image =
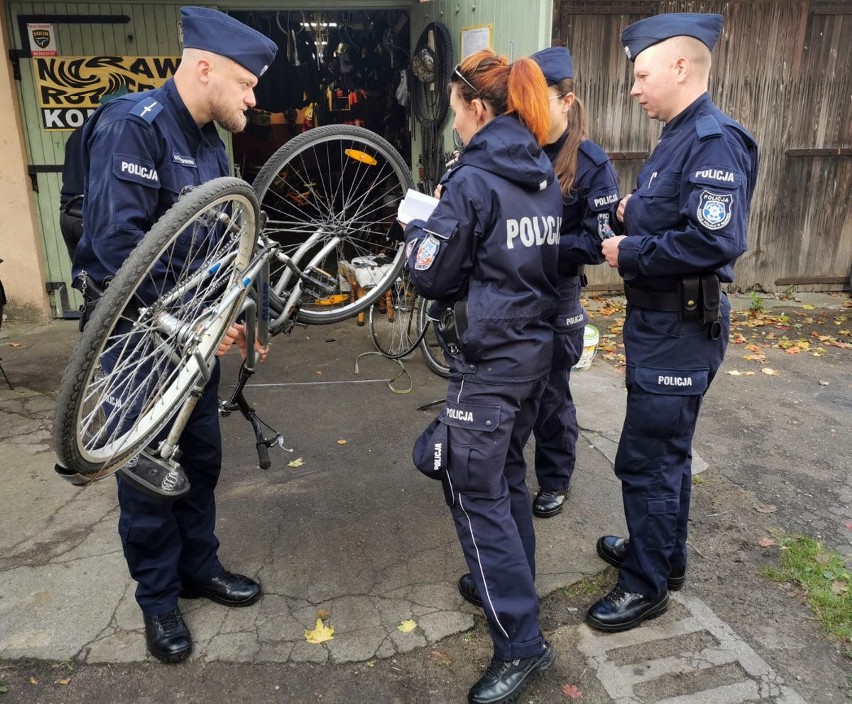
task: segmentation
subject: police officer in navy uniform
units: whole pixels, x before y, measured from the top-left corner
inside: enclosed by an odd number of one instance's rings
[[[277,47],[266,37],[219,11],[187,6],[181,9],[184,49],[177,73],[160,88],[121,97],[100,108],[88,121],[83,132],[85,184],[84,231],[74,259],[75,281],[92,303],[153,223],[175,203],[183,190],[229,173],[227,155],[213,122],[234,133],[242,130],[246,123],[245,110],[255,104],[253,89],[275,55]],[[144,617],[147,646],[152,655],[165,662],[177,662],[189,656],[193,641],[180,612],[177,599],[205,597],[228,606],[248,606],[261,596],[261,586],[251,578],[225,570],[217,556],[214,491],[221,468],[221,437],[217,411],[218,363],[180,439],[181,466],[189,480],[188,490],[171,503],[155,496],[164,471],[142,459],[117,473],[120,510],[119,531],[130,573],[138,583],[136,597]],[[244,331],[238,327],[230,329],[219,354],[235,341],[244,348]]]
[[[494,648],[492,663],[467,695],[470,703],[513,701],[534,673],[550,665],[555,655],[541,633],[535,580],[535,540],[523,452],[533,426],[549,371],[553,345],[552,323],[557,309],[557,261],[562,202],[551,164],[540,148],[548,132],[546,83],[536,63],[524,57],[512,64],[489,49],[469,55],[454,71],[450,79],[454,126],[465,146],[454,166],[441,178],[439,203],[427,221],[413,220],[406,228],[407,265],[418,292],[436,302],[430,314],[438,320],[438,333],[451,369],[445,408],[415,445],[415,462],[420,470],[441,479],[470,572],[458,581],[464,598],[483,606]]]
[[[621,230],[616,215],[619,197],[617,176],[607,155],[597,144],[588,139],[586,109],[574,92],[573,59],[566,47],[550,47],[531,55],[541,68],[548,85],[551,125],[544,151],[553,164],[559,181],[564,205],[559,251],[559,313],[556,320],[553,358],[548,382],[534,427],[535,447],[535,472],[540,488],[533,502],[533,514],[544,519],[559,514],[570,490],[571,478],[575,467],[578,432],[576,411],[569,385],[571,368],[579,361],[583,351],[584,333],[588,318],[580,300],[585,265],[604,262],[600,241]]]
[[[606,239],[602,246],[607,262],[623,276],[628,307],[623,332],[627,359],[626,382],[628,393],[626,416],[615,462],[615,474],[620,478],[629,537],[605,536],[596,543],[599,556],[619,568],[618,586],[588,610],[586,622],[603,631],[624,631],[666,611],[669,591],[683,587],[687,565],[687,528],[691,491],[691,445],[701,401],[723,360],[729,334],[729,304],[718,283],[732,282],[734,261],[745,252],[748,215],[758,171],[757,146],[751,134],[715,106],[707,91],[712,49],[723,27],[720,15],[685,13],[653,16],[626,27],[621,38],[635,71],[632,92],[650,118],[665,122],[658,144],[638,175],[636,190],[618,204],[626,235]]]

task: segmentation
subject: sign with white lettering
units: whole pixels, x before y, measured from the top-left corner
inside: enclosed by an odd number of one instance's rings
[[[79,126],[99,105],[101,96],[113,92],[123,85],[131,92],[138,92],[159,87],[174,74],[180,61],[180,57],[164,56],[52,56],[33,58],[33,74],[38,103],[42,116],[43,127],[47,130],[70,130]]]

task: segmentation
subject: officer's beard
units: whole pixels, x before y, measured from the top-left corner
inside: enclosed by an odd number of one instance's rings
[[[217,99],[212,106],[211,111],[213,120],[230,133],[237,133],[241,132],[245,129],[247,122],[247,118],[245,112],[226,103]]]

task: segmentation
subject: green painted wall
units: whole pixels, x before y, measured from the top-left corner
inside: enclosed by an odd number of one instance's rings
[[[411,24],[411,46],[413,50],[422,31],[430,22],[441,22],[448,27],[452,39],[454,62],[458,63],[461,59],[462,29],[487,25],[493,25],[491,48],[511,61],[523,56],[527,56],[551,44],[551,30],[553,7],[553,0],[430,0],[412,5],[410,10]],[[452,151],[452,114],[450,110],[444,128],[444,152]],[[418,157],[421,151],[421,136],[417,129],[412,144],[413,160],[416,184]]]

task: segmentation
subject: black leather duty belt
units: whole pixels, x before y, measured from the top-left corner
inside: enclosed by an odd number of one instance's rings
[[[667,312],[679,312],[681,309],[681,297],[677,291],[655,291],[630,287],[625,285],[625,295],[628,303],[637,307],[651,310]]]

